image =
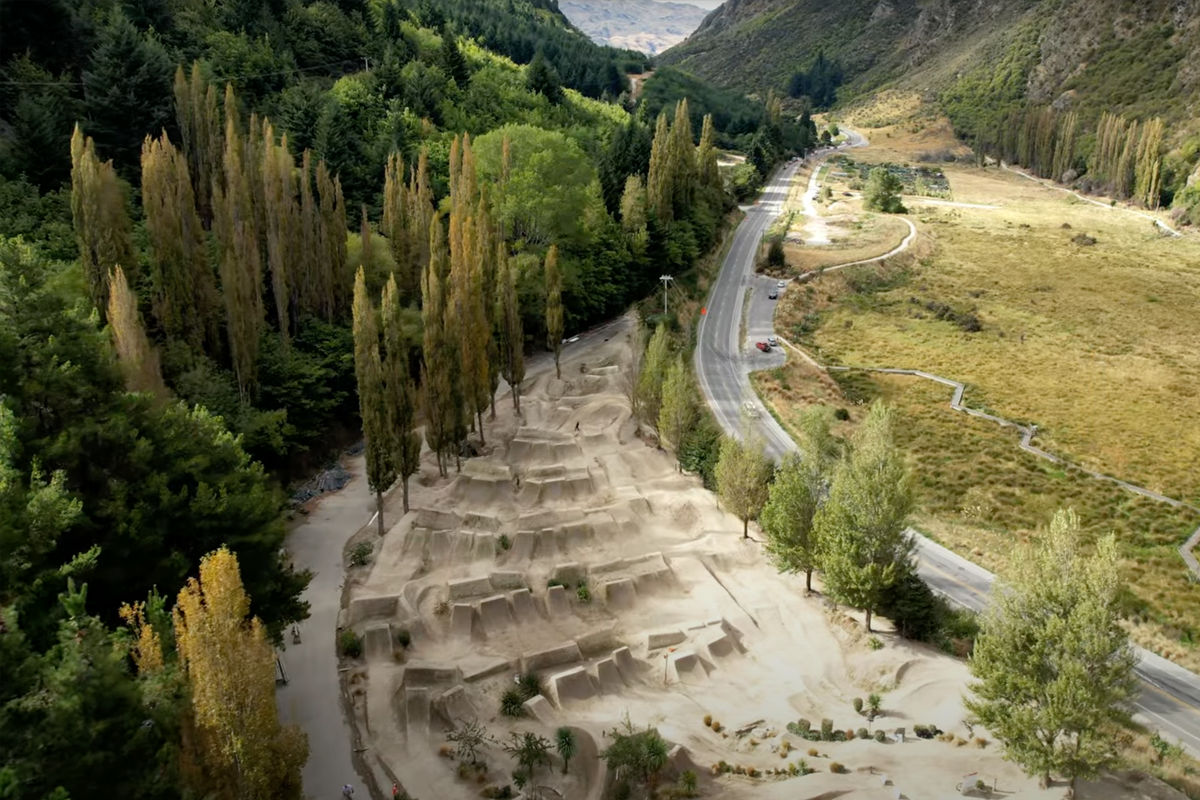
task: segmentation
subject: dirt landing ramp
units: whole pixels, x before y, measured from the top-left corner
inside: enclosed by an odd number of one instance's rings
[[[601,693],[606,695],[618,693],[626,687],[614,658],[610,656],[596,662],[597,676]]]
[[[466,640],[471,638],[473,629],[474,617],[474,608],[468,603],[455,603],[452,607],[450,625],[450,633],[453,638]]]
[[[521,658],[521,671],[526,673],[561,665],[581,661],[582,654],[577,643],[572,640],[561,645],[543,650],[525,653]]]
[[[443,693],[434,700],[434,707],[442,721],[451,727],[455,727],[465,722],[477,719],[478,712],[461,685],[452,688]]]
[[[501,635],[512,627],[513,621],[507,598],[503,595],[497,595],[480,601],[479,606],[479,611],[482,631],[485,636],[490,637]]]
[[[596,697],[597,691],[594,680],[585,667],[579,666],[551,676],[549,680],[549,688],[551,696],[556,705],[560,708],[567,704],[590,700]]]
[[[541,695],[537,695],[523,703],[523,707],[528,715],[541,723],[552,727],[556,722],[556,715],[554,709],[546,698]]]
[[[630,577],[606,582],[602,586],[605,605],[615,611],[630,610],[636,603],[637,592],[633,581]]]
[[[524,625],[533,625],[541,622],[541,617],[538,612],[529,589],[524,588],[510,593],[509,597],[517,623]]]
[[[639,670],[638,663],[627,646],[613,650],[612,656],[625,683],[631,683],[637,678]]]
[[[371,664],[390,662],[394,660],[394,654],[393,639],[390,624],[376,625],[363,630],[363,646],[367,662]]]
[[[548,613],[551,618],[560,618],[565,617],[571,614],[571,609],[566,590],[563,586],[553,586],[548,589],[546,599],[547,609]]]
[[[582,451],[572,434],[535,428],[521,427],[508,447],[507,456],[510,464],[533,465],[558,465],[580,461],[584,458]]]
[[[708,675],[703,663],[693,650],[680,650],[668,654],[666,670],[668,684],[679,683],[690,685],[705,685],[709,683]]]
[[[431,693],[427,687],[405,687],[405,700],[407,749],[410,756],[415,756],[422,753],[427,748],[430,727]]]

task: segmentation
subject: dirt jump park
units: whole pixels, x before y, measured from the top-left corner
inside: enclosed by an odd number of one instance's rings
[[[962,796],[1020,798],[1062,797],[1065,786],[1042,791],[1003,755],[987,731],[965,726],[961,695],[969,679],[965,662],[890,634],[886,619],[868,636],[855,614],[804,592],[802,576],[780,575],[697,477],[680,473],[672,456],[638,434],[621,382],[628,357],[627,328],[618,328],[563,352],[562,381],[544,367],[526,381],[518,419],[507,395],[497,402],[498,418],[487,425],[485,453],[440,479],[431,453],[412,485],[412,508],[379,541],[372,526],[355,538],[375,544],[370,564],[351,569],[340,625],[362,637],[362,657],[341,662],[365,762],[386,788],[394,781],[414,800],[451,800],[495,796],[596,800],[613,796],[616,782],[600,755],[626,717],[635,729],[655,727],[670,747],[668,764],[653,783],[672,792],[680,774],[691,769],[699,797],[813,798],[934,800]],[[532,732],[552,741],[561,725],[573,728],[578,746],[567,771],[555,751],[522,788],[510,787],[517,760],[502,748],[513,732]],[[1077,797],[1179,797],[1156,780],[1109,777],[1103,784],[1080,786]],[[447,733],[474,721],[487,730],[474,764],[456,757]],[[540,692],[502,714],[502,697],[530,672],[538,676]],[[870,723],[854,701],[879,694],[879,713]],[[631,778],[634,798],[647,796],[647,788]],[[943,735],[922,739],[927,726]]]

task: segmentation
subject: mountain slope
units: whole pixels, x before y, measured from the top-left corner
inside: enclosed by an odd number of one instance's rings
[[[1008,105],[1026,102],[1076,108],[1091,119],[1106,109],[1132,117],[1163,115],[1170,123],[1196,119],[1200,110],[1200,0],[839,0],[731,0],[709,16],[689,40],[659,56],[661,63],[674,64],[711,80],[751,91],[786,90],[792,74],[810,66],[820,50],[843,65],[847,82],[839,95],[843,100],[886,86],[917,90],[942,100],[960,132],[973,128],[978,118]]]
[[[689,3],[661,2],[654,0],[560,0],[559,9],[574,25],[600,44],[655,54],[681,42],[699,26],[706,16],[705,10]]]

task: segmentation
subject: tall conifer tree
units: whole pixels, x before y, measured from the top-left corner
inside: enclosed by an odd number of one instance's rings
[[[383,372],[379,348],[379,330],[374,309],[367,294],[364,271],[361,265],[356,272],[352,309],[356,376],[365,445],[366,471],[369,485],[376,498],[376,516],[379,536],[385,533],[383,494],[395,480],[396,475],[393,466],[394,444],[385,394]]]
[[[388,419],[392,436],[392,467],[402,486],[404,513],[409,511],[408,479],[420,470],[421,442],[416,430],[418,419],[417,395],[409,367],[408,354],[402,332],[400,292],[393,274],[383,289],[381,311],[385,348],[384,377],[388,410]]]
[[[674,177],[671,167],[671,139],[668,120],[664,112],[658,118],[652,145],[647,185],[647,197],[649,206],[661,222],[669,222],[673,219]]]

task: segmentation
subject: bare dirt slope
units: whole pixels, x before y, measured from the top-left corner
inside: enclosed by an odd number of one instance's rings
[[[912,726],[929,722],[966,738],[960,694],[968,675],[961,662],[881,633],[882,648],[873,652],[857,625],[816,598],[803,598],[800,580],[778,575],[696,478],[677,473],[672,457],[639,439],[621,388],[625,343],[619,339],[596,344],[563,360],[563,381],[547,373],[529,381],[519,420],[506,401],[488,432],[490,451],[445,480],[428,471],[414,491],[414,508],[384,537],[373,565],[352,576],[351,600],[342,621],[365,639],[364,659],[347,664],[358,724],[370,756],[396,776],[413,799],[475,799],[487,785],[507,785],[516,763],[495,744],[484,748],[482,777],[440,754],[448,727],[475,717],[500,741],[512,731],[534,731],[552,739],[556,726],[574,726],[581,747],[566,776],[558,760],[534,778],[543,796],[580,799],[605,797],[604,735],[627,714],[635,725],[654,725],[676,748],[666,777],[692,767],[700,776],[702,795],[728,797],[949,798],[969,773],[1020,797],[1051,797],[1001,759],[997,747],[916,740]],[[884,714],[871,729],[907,729],[907,741],[808,742],[786,731],[789,722],[830,718],[839,730],[869,727],[851,703],[873,691],[882,693]],[[545,689],[517,720],[499,715],[500,696],[524,672],[537,672]],[[816,773],[804,777],[768,774],[803,759]],[[711,766],[722,761],[761,774],[713,776]],[[407,650],[396,644],[401,629],[412,634]],[[706,713],[722,724],[718,733],[702,723]],[[834,761],[846,765],[843,775],[830,772]]]

